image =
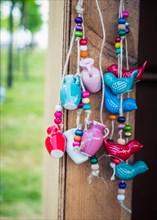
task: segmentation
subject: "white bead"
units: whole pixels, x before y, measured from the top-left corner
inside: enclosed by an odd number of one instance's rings
[[[87,49],[87,45],[81,45],[80,47],[80,51],[87,51],[88,47]]]
[[[118,194],[125,194],[125,189],[118,189]]]
[[[125,199],[125,195],[122,195],[118,194],[117,196],[117,200],[120,201],[124,201]]]
[[[99,170],[93,170],[92,173],[93,176],[99,176]]]
[[[63,109],[61,105],[56,105],[55,108],[56,111],[62,111],[62,109]]]
[[[124,24],[119,24],[118,27],[119,30],[125,30],[126,29],[126,25]]]
[[[117,141],[118,144],[124,145],[125,143],[125,139],[119,138]]]
[[[83,104],[87,104],[90,103],[90,99],[88,98],[83,98],[82,101]]]
[[[115,168],[115,163],[111,162],[110,165],[110,166],[112,169]]]
[[[99,168],[99,164],[92,164],[91,167],[92,170],[98,170]]]

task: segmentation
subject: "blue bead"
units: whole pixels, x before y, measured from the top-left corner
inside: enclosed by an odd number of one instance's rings
[[[121,53],[121,51],[119,47],[118,49],[117,47],[116,52],[117,55]],[[124,53],[124,49],[122,49],[122,55]]]
[[[119,18],[118,20],[118,24],[125,24],[126,23],[126,19],[124,18]]]
[[[82,136],[83,135],[83,131],[81,130],[76,130],[75,133],[75,135]]]
[[[126,119],[124,116],[119,116],[117,119],[118,122],[120,123],[124,123]]]
[[[89,104],[84,104],[83,107],[84,110],[89,110],[91,107],[91,105]]]
[[[120,182],[119,185],[120,190],[121,189],[125,189],[126,187],[126,183],[124,182]]]

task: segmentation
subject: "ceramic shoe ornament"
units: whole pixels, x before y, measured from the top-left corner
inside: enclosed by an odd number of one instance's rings
[[[130,180],[134,178],[134,177],[147,171],[148,169],[148,167],[144,161],[138,161],[133,164],[128,164],[124,162],[120,162],[119,164],[115,166],[115,175],[119,178],[123,180]]]
[[[79,151],[73,147],[74,138],[76,130],[76,128],[73,128],[64,132],[64,136],[66,137],[67,142],[67,146],[66,151],[70,158],[77,164],[81,164],[88,160],[88,156],[87,156],[83,154]]]
[[[52,126],[48,128],[47,131],[48,136],[45,140],[45,145],[49,153],[52,157],[57,159],[62,157],[63,156],[66,149],[66,140],[64,136],[61,132],[61,130],[60,126]]]
[[[96,154],[96,153],[100,148],[103,143],[104,138],[109,134],[109,130],[105,125],[100,123],[96,121],[92,121],[91,124],[91,126],[88,130],[87,125],[87,123],[85,126],[84,133],[82,137],[81,148],[81,152],[90,157]],[[106,134],[104,136],[103,133],[105,130]]]
[[[143,146],[143,145],[138,142],[139,141],[133,140],[129,141],[128,143],[124,145],[112,142],[110,142],[105,139],[104,138],[104,143],[106,151],[109,156],[115,157],[121,160],[125,161],[133,154],[139,151]]]
[[[73,110],[77,108],[80,102],[81,98],[81,93],[80,82],[80,78],[81,77],[72,75],[68,75],[64,77],[63,85],[60,91],[60,96],[61,102],[64,108],[68,110]]]
[[[119,114],[120,106],[120,98],[119,98],[111,92],[110,88],[106,86],[105,85],[105,88],[104,103],[107,110],[108,111],[113,114]],[[137,109],[136,101],[132,98],[128,98],[124,99],[122,106],[123,106],[123,112],[129,112],[134,110]]]
[[[105,85],[107,85],[115,95],[119,95],[132,90],[135,82],[136,77],[138,73],[138,72],[136,69],[132,74],[130,78],[117,78],[113,73],[109,72],[105,73],[104,76],[104,81]]]
[[[80,65],[82,68],[81,74],[82,80],[85,86],[85,87],[89,92],[94,93],[98,92],[101,88],[101,77],[99,69],[98,70],[95,66],[94,68],[94,59],[90,58],[85,58],[87,59],[84,59],[80,61]]]
[[[147,64],[147,61],[145,61],[143,65],[141,67],[137,68],[132,68],[128,70],[122,70],[122,77],[125,78],[130,78],[134,70],[137,70],[138,71],[138,75],[136,77],[136,82],[140,81],[142,78],[145,68]],[[118,64],[114,64],[110,66],[109,66],[106,71],[109,72],[113,73],[117,78],[118,76]]]

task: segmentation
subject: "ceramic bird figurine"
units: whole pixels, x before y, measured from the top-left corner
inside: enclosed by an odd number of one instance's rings
[[[138,72],[136,69],[132,74],[130,78],[118,78],[112,73],[108,72],[104,74],[104,81],[105,85],[107,85],[115,95],[119,95],[132,90],[135,82],[136,77],[138,73]]]
[[[104,103],[107,110],[108,111],[113,114],[119,114],[120,106],[120,98],[119,98],[111,92],[110,88],[106,86],[105,88]],[[122,106],[123,106],[123,112],[129,112],[134,110],[137,109],[136,101],[132,98],[128,98],[124,99]]]
[[[136,77],[136,82],[140,81],[142,78],[145,68],[147,64],[147,61],[145,61],[143,65],[141,67],[137,68],[132,68],[128,70],[122,70],[122,77],[126,78],[130,78],[130,77],[135,69],[136,70],[138,71],[138,75]],[[114,64],[110,66],[109,66],[106,71],[108,72],[112,72],[117,78],[118,76],[118,64]]]
[[[128,143],[124,145],[112,142],[108,142],[108,141],[104,139],[104,143],[107,154],[113,157],[115,157],[124,161],[125,161],[133,154],[139,151],[143,146],[143,145],[138,142],[139,141],[133,140],[129,141]]]
[[[123,180],[128,180],[132,179],[136,176],[145,172],[148,170],[148,167],[144,161],[137,161],[136,163],[132,164],[128,164],[124,162],[119,162],[121,163],[116,166],[115,167],[115,175],[119,178]]]

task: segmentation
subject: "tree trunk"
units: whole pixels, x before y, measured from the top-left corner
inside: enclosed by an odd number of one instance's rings
[[[13,14],[14,4],[13,1],[10,9],[9,22],[9,26],[10,38],[8,52],[8,70],[7,81],[7,85],[10,89],[12,87],[13,81]]]

